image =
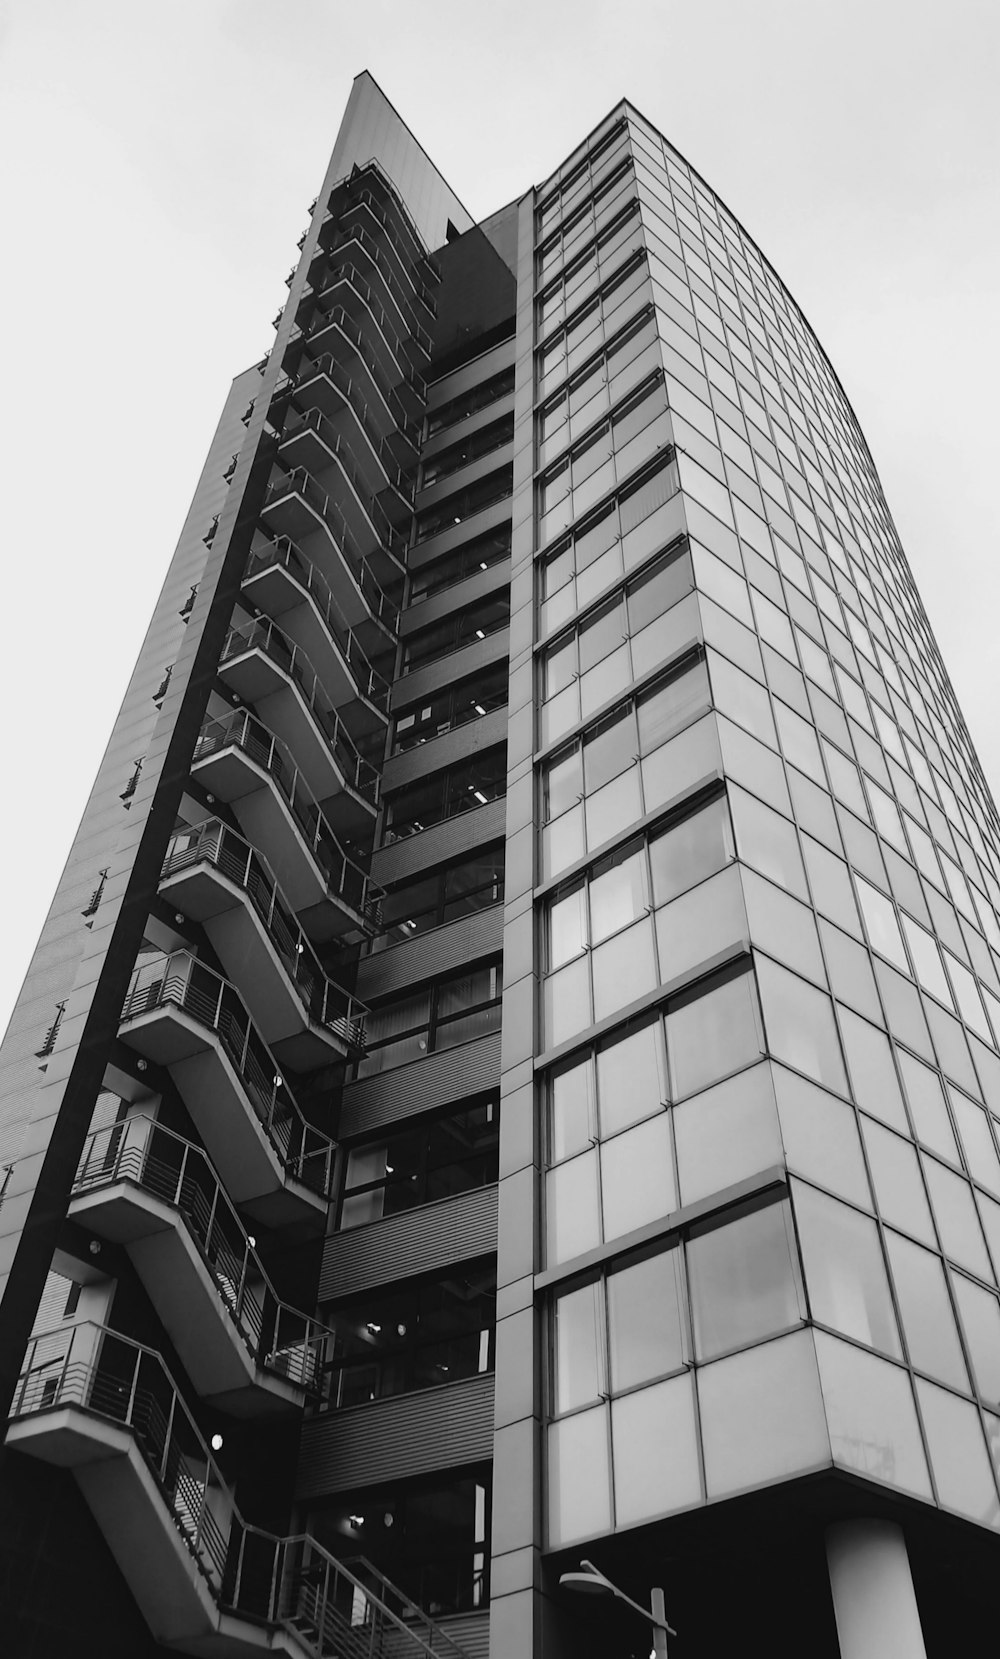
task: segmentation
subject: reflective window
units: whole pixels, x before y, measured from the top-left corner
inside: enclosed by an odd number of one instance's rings
[[[700,1361],[758,1340],[797,1323],[805,1313],[787,1204],[772,1204],[740,1214],[723,1225],[693,1232],[686,1249],[694,1322],[696,1356]]]
[[[873,1220],[798,1181],[793,1188],[796,1221],[801,1244],[811,1313],[816,1320],[895,1357],[900,1357],[901,1351],[877,1229]]]

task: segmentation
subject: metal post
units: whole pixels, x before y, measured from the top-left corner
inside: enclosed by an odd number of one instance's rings
[[[667,1659],[667,1632],[663,1589],[655,1587],[650,1590],[651,1611],[653,1623],[653,1653],[657,1659]]]

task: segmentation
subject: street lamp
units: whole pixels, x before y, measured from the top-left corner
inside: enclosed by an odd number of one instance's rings
[[[594,1566],[593,1562],[583,1559],[580,1563],[581,1571],[562,1573],[559,1585],[579,1593],[603,1595],[609,1594],[625,1603],[653,1626],[653,1640],[652,1659],[667,1659],[667,1635],[676,1635],[676,1631],[666,1623],[663,1590],[657,1587],[651,1589],[649,1611],[627,1595]]]

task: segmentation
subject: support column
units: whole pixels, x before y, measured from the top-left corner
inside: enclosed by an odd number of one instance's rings
[[[832,1525],[826,1532],[827,1559],[842,1659],[927,1659],[903,1532],[896,1523],[879,1520],[859,1520]]]

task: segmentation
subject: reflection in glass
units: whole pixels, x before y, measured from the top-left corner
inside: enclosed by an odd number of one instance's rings
[[[781,1202],[746,1212],[722,1226],[691,1233],[687,1250],[697,1358],[704,1360],[731,1349],[761,1340],[798,1322],[805,1315],[797,1258],[792,1237],[787,1204]]]
[[[875,1221],[796,1180],[793,1187],[796,1220],[801,1243],[811,1312],[816,1320],[897,1358],[901,1350]]]
[[[832,1452],[835,1463],[928,1500],[932,1495],[908,1373],[900,1367],[822,1332],[816,1332],[815,1338]]]
[[[679,1369],[685,1362],[683,1326],[686,1322],[681,1271],[681,1251],[675,1247],[627,1264],[610,1275],[607,1282],[611,1350],[611,1387],[616,1393]]]

